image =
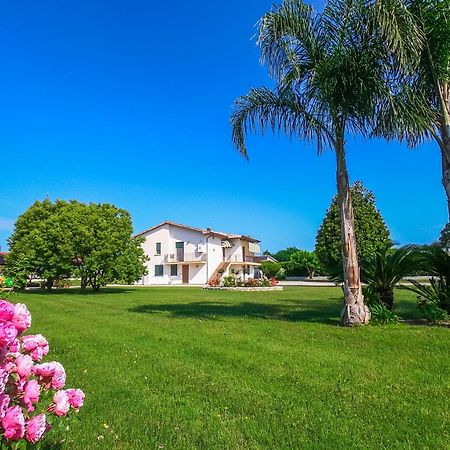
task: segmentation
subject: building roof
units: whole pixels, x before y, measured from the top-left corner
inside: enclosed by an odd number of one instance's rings
[[[194,231],[199,232],[205,235],[211,235],[221,237],[227,239],[240,239],[256,243],[260,241],[250,236],[243,235],[223,232],[213,230],[210,228],[205,228],[207,229],[193,227],[181,224],[168,220],[164,221],[135,235],[137,237],[144,235],[152,231],[165,225],[170,225],[175,227],[182,228]]]
[[[270,255],[262,255],[260,256],[254,256],[255,263],[256,262],[264,262],[269,261],[274,262],[278,262],[278,260],[277,260]]]

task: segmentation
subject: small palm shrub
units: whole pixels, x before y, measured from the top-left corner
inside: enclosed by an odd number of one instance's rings
[[[417,294],[418,298],[418,307],[422,312],[427,320],[434,322],[434,321],[445,320],[450,311],[450,254],[448,250],[438,245],[435,245],[423,248],[421,252],[426,270],[432,276],[429,280],[429,285],[419,283],[417,280],[410,279],[411,286],[404,286],[404,288]]]
[[[418,306],[423,315],[425,319],[429,322],[436,323],[434,322],[448,321],[449,317],[446,311],[445,311],[434,303],[429,302],[427,303],[419,304]]]
[[[371,316],[371,323],[387,325],[388,324],[399,324],[399,317],[383,303],[375,303],[370,306]]]
[[[370,259],[363,261],[361,265],[361,274],[363,282],[367,284],[365,291],[366,301],[368,305],[376,303],[381,303],[388,309],[392,311],[394,308],[394,288],[402,279],[418,270],[422,264],[422,260],[416,247],[412,246],[407,246],[397,249],[387,246],[376,254]]]

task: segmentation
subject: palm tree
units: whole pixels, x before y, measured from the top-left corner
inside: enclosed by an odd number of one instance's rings
[[[402,279],[409,275],[409,276],[422,267],[422,259],[416,247],[412,246],[407,246],[395,249],[390,246],[386,246],[386,248],[379,252],[372,258],[361,263],[361,270],[363,282],[367,283],[365,290],[366,298],[370,296],[370,304],[378,302],[381,303],[391,311],[394,307],[394,288]]]
[[[337,165],[336,178],[341,220],[341,247],[343,258],[344,292],[344,308],[341,315],[343,325],[366,324],[370,318],[370,311],[364,303],[356,244],[354,218],[346,159],[346,138],[349,133],[366,134],[370,130],[380,99],[390,95],[386,82],[389,65],[384,56],[383,46],[374,37],[371,10],[367,8],[365,0],[331,0],[321,14],[314,13],[313,9],[299,0],[284,0],[282,4],[276,7],[260,19],[258,42],[261,49],[262,62],[267,65],[276,82],[275,88],[255,88],[236,100],[231,120],[233,142],[243,156],[248,157],[245,139],[248,132],[283,132],[289,136],[302,140],[315,142],[319,153],[326,147],[335,151]]]
[[[409,280],[413,286],[405,286],[405,288],[414,292],[419,296],[419,305],[422,306],[431,303],[437,306],[448,313],[450,313],[450,252],[446,248],[439,245],[431,245],[422,249],[421,252],[423,268],[425,269],[427,274],[431,276],[429,280],[430,284],[422,284],[416,280]]]
[[[446,194],[448,214],[450,219],[450,2],[446,0],[374,0],[379,24],[389,50],[394,53],[398,52],[399,43],[406,40],[420,45],[415,64],[397,80],[395,101],[390,103],[380,118],[376,133],[389,139],[396,138],[407,141],[410,146],[416,146],[425,139],[434,138],[439,147],[442,161],[442,183]],[[399,70],[394,64],[394,71]],[[410,114],[413,110],[417,114]]]

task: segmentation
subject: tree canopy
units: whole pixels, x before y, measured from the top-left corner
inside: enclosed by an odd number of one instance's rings
[[[14,276],[18,285],[24,285],[29,277],[37,277],[45,280],[46,287],[50,289],[56,280],[73,276],[80,277],[83,291],[89,285],[96,290],[107,283],[123,281],[130,284],[141,278],[146,272],[145,262],[146,258],[140,244],[141,240],[132,237],[133,232],[131,218],[128,212],[110,204],[86,204],[75,201],[60,201],[52,202],[47,199],[35,203],[18,218],[12,235],[9,239],[10,253],[7,259],[7,272]]]
[[[391,244],[390,233],[384,221],[380,212],[376,207],[374,194],[365,188],[362,183],[357,181],[351,187],[352,200],[354,206],[355,224],[358,254],[361,260],[369,260],[376,254],[382,251]],[[315,252],[321,264],[326,271],[333,274],[337,272],[337,268],[342,264],[341,247],[341,230],[339,206],[336,197],[334,197],[319,229],[316,238]]]

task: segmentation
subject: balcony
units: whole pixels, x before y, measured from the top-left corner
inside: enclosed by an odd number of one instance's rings
[[[245,258],[241,258],[243,257],[238,255],[234,255],[228,259],[229,264],[234,264],[245,265],[243,264],[252,265],[260,265],[260,263],[255,256],[245,256]]]
[[[207,258],[207,254],[195,253],[178,253],[174,253],[166,254],[164,256],[164,262],[168,264],[173,264],[182,263],[189,264],[189,263],[193,264],[197,264],[206,263]]]

